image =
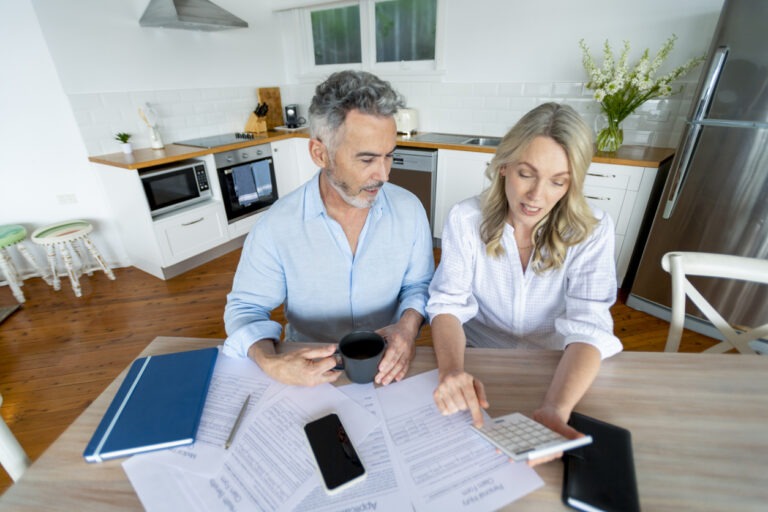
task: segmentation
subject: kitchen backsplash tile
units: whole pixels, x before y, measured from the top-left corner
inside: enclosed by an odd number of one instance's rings
[[[149,102],[158,114],[160,135],[167,142],[243,130],[250,113],[257,104],[257,87],[242,87],[96,93],[70,95],[69,99],[89,155],[118,152],[119,144],[112,138],[116,132],[132,133],[134,147],[150,147],[149,131],[138,115],[138,108]],[[501,136],[525,113],[536,105],[548,101],[559,101],[573,106],[594,130],[598,128],[602,117],[599,106],[583,83],[573,82],[549,83],[433,83],[418,81],[392,80],[392,84],[405,96],[408,107],[417,109],[419,116],[420,131],[459,133],[494,136]],[[680,83],[683,89],[681,93],[666,99],[650,100],[624,122],[624,143],[676,147],[685,126],[684,118],[689,110],[696,83]],[[294,103],[299,105],[299,114],[306,118],[310,100],[315,88],[315,84],[292,84],[281,86],[282,105]]]

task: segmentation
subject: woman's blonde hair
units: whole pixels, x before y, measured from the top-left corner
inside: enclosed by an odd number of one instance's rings
[[[593,155],[592,133],[583,120],[570,106],[547,102],[535,108],[522,117],[518,122],[502,139],[495,155],[486,170],[486,175],[491,184],[482,197],[482,222],[480,228],[480,238],[486,245],[486,253],[497,258],[504,254],[501,239],[508,216],[509,207],[505,190],[505,178],[499,172],[503,166],[516,163],[535,137],[549,137],[562,147],[566,154],[569,164],[570,180],[567,193],[534,228],[532,238],[534,248],[532,264],[535,272],[539,273],[560,268],[564,261],[568,248],[586,239],[591,233],[597,223],[583,195],[583,183]]]

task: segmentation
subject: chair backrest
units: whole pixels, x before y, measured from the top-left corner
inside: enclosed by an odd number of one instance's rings
[[[14,482],[18,480],[23,474],[30,463],[30,460],[18,441],[12,433],[2,417],[0,417],[0,463],[5,469]],[[0,395],[0,406],[2,403],[2,395]]]
[[[692,301],[712,324],[722,333],[726,340],[704,352],[721,353],[735,348],[742,353],[755,353],[749,342],[768,336],[768,323],[738,333],[688,280],[686,276],[699,276],[738,280],[768,284],[768,260],[746,257],[711,253],[691,252],[669,252],[662,257],[662,267],[671,274],[672,292],[672,304],[671,323],[665,350],[673,352],[678,350],[685,318],[686,296]]]

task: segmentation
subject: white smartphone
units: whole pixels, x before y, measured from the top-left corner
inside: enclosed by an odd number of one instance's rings
[[[337,414],[330,414],[306,424],[304,429],[328,494],[335,494],[357,482],[362,481],[366,476],[366,471],[349,438]]]

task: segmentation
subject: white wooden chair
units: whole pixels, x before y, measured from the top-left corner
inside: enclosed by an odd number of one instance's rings
[[[23,474],[30,463],[29,458],[7,425],[2,417],[0,417],[0,463],[5,469],[14,482],[18,480]],[[0,395],[0,406],[2,403],[2,395]]]
[[[758,340],[768,336],[768,323],[740,332],[733,328],[711,304],[701,294],[686,277],[689,276],[700,276],[729,279],[768,284],[768,260],[746,257],[711,253],[691,252],[669,252],[662,257],[662,268],[671,274],[672,294],[672,304],[671,323],[665,349],[668,352],[676,352],[679,348],[685,317],[686,295],[694,303],[705,316],[725,337],[724,341],[703,352],[722,353],[735,348],[741,353],[763,352],[766,343]]]

